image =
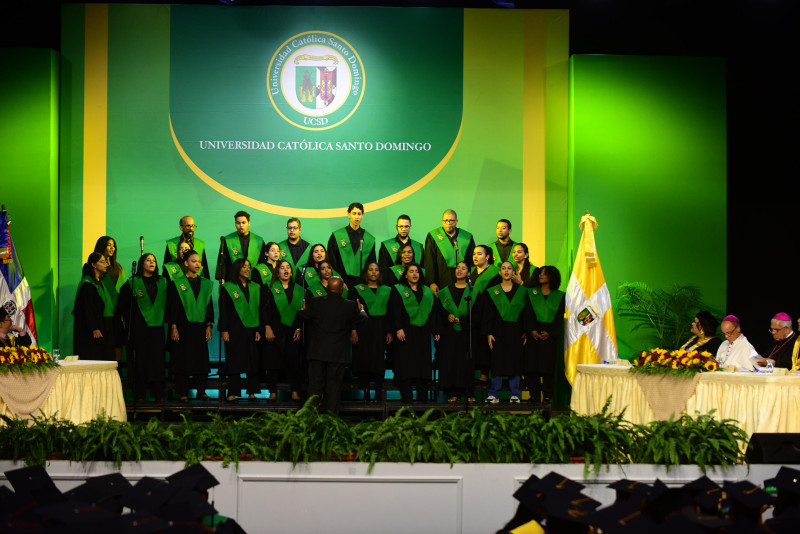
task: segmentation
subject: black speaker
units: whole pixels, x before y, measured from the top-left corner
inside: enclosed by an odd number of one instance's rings
[[[747,461],[752,464],[800,464],[800,433],[753,433],[745,454]]]

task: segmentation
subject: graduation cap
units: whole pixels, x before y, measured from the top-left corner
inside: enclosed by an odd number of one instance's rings
[[[64,496],[67,499],[73,499],[115,508],[119,506],[115,498],[120,496],[128,492],[133,487],[129,481],[119,473],[111,473],[111,474],[90,478],[83,484],[65,493]]]
[[[776,498],[768,493],[759,486],[753,484],[747,480],[743,480],[738,482],[724,482],[723,488],[731,504],[732,511],[747,511],[756,514],[760,517],[763,507],[775,504]]]
[[[148,512],[127,514],[120,517],[119,530],[120,534],[148,534],[167,531],[170,525],[168,521]]]
[[[623,502],[628,501],[638,507],[643,504],[647,495],[652,491],[652,487],[645,483],[623,479],[608,485],[608,487],[615,490],[616,494],[616,502]]]
[[[198,463],[173,474],[166,479],[171,484],[179,484],[182,489],[203,492],[219,484],[219,481],[201,464]]]
[[[778,534],[795,534],[800,523],[800,508],[789,508],[778,517],[774,517],[766,521],[763,526],[755,530],[758,532],[768,532]]]
[[[723,531],[727,532],[731,524],[730,521],[719,516],[700,513],[693,511],[689,511],[671,515],[667,520],[660,525],[659,532],[669,533],[680,532],[683,534],[700,534],[717,533]]]
[[[43,466],[38,465],[7,471],[4,473],[6,477],[11,484],[17,496],[25,498],[26,497],[45,500],[62,499],[62,494],[55,485]]]
[[[600,502],[582,494],[558,494],[553,498],[547,500],[547,510],[546,527],[547,531],[568,534],[582,534],[588,531],[591,524],[590,517],[594,510],[600,506]]]
[[[769,493],[777,493],[777,500],[773,512],[773,516],[779,516],[783,514],[785,510],[800,506],[800,471],[784,466],[782,466],[774,478],[765,480],[764,483],[765,490]]]
[[[209,516],[216,513],[215,509],[201,494],[194,492],[179,492],[172,498],[158,509],[155,513],[165,519],[176,521],[197,521],[205,516]]]
[[[87,527],[94,527],[100,523],[115,520],[119,516],[106,508],[83,501],[71,500],[37,507],[38,513],[46,519],[53,522],[64,525],[79,526],[81,531],[85,532]]]
[[[711,488],[700,493],[695,498],[695,502],[700,512],[709,515],[720,515],[723,511],[727,514],[727,497],[721,487],[716,488]]]
[[[598,511],[590,516],[589,521],[592,526],[598,527],[602,530],[604,534],[627,533],[633,533],[652,532],[656,527],[656,523],[648,517],[636,506],[628,502],[623,501],[615,503],[608,507]]]
[[[143,511],[154,512],[163,506],[181,487],[169,484],[168,482],[149,477],[143,477],[136,484],[123,494],[116,499],[118,503],[138,512]]]

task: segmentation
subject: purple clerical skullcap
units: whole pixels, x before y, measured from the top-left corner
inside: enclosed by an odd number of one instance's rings
[[[740,322],[738,318],[734,315],[727,315],[723,320],[723,321],[739,323]]]
[[[783,312],[781,312],[776,314],[773,318],[773,320],[782,321],[787,321],[791,322],[791,317],[787,314]]]

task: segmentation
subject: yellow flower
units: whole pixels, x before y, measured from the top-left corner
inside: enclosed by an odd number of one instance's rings
[[[672,367],[672,369],[678,370],[680,367],[678,364],[678,360],[673,360]]]
[[[700,362],[699,358],[694,358],[691,363],[693,364],[691,365],[696,365]]]

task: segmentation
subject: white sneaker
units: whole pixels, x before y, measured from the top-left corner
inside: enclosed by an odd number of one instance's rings
[[[487,403],[490,404],[497,404],[499,403],[499,399],[493,396],[488,396],[486,400]]]
[[[511,396],[510,399],[510,403],[513,404],[520,404],[520,400],[518,396]]]

